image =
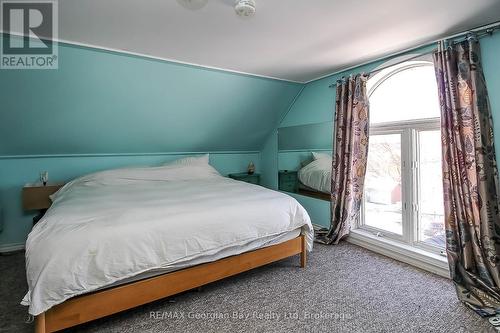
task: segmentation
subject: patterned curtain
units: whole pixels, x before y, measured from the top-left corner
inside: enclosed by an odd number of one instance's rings
[[[368,77],[364,74],[359,74],[337,82],[336,99],[336,113],[334,125],[335,136],[333,146],[332,176],[331,183],[331,225],[329,231],[317,236],[317,241],[326,244],[337,244],[341,239],[349,234],[351,223],[358,220],[362,200],[364,180],[366,171],[368,149],[369,107],[366,85]]]
[[[447,252],[451,276],[454,282],[459,299],[484,317],[500,312],[500,239],[499,186],[493,136],[492,120],[488,96],[482,69],[479,42],[471,37],[467,41],[447,47],[442,42],[433,57],[438,85],[441,108],[442,146],[442,158]]]

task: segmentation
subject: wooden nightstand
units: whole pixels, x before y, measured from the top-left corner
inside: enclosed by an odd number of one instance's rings
[[[229,174],[228,176],[233,179],[237,180],[242,181],[253,184],[260,185],[260,174],[256,173],[251,174],[245,173],[236,173],[232,174]]]
[[[298,191],[298,172],[296,171],[280,170],[279,173],[279,179],[278,189],[282,191],[290,192],[295,193]]]
[[[37,210],[46,209],[50,207],[51,203],[49,196],[54,193],[61,188],[64,184],[60,183],[44,185],[40,183],[36,183],[32,184],[28,184],[24,185],[22,193],[23,210]]]
[[[58,191],[64,184],[62,183],[50,184],[44,185],[40,183],[35,183],[33,184],[27,184],[23,186],[22,193],[22,199],[23,209],[26,211],[34,210],[38,210],[39,213],[33,219],[33,224],[39,221],[43,216],[46,211],[51,205],[50,195]]]

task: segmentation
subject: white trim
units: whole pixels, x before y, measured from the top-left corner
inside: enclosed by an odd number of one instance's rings
[[[0,253],[5,253],[17,251],[24,250],[25,246],[25,244],[24,242],[22,243],[16,243],[6,244],[0,245]]]
[[[408,264],[446,278],[450,278],[449,267],[446,257],[421,249],[415,248],[393,240],[381,238],[361,229],[355,229],[350,231],[349,237],[345,240],[350,243],[391,258]],[[314,231],[326,227],[312,223]]]
[[[375,133],[384,133],[384,131],[408,129],[425,130],[438,130],[441,128],[440,123],[440,117],[436,117],[434,118],[425,118],[404,120],[400,120],[392,122],[379,123],[371,124],[369,130],[370,128],[370,134]]]
[[[92,44],[71,41],[59,38],[55,38],[51,41],[58,43],[87,48],[100,50],[139,57],[156,60],[177,64],[178,64],[223,72],[229,73],[260,78],[282,81],[293,83],[302,84],[306,83],[303,81],[297,81],[275,77],[252,73],[234,70],[226,69],[220,67],[205,65],[189,62],[182,61],[175,59],[155,56],[143,53],[136,52],[113,48],[105,47]],[[20,37],[25,37],[21,34],[11,33],[7,33],[0,29],[0,34],[9,35],[7,34]]]
[[[381,238],[362,230],[356,229],[351,231],[347,241],[352,244],[365,248],[372,251],[411,265],[446,278],[450,278],[449,267],[446,258],[442,256],[406,245],[389,239]]]
[[[423,62],[429,62],[433,65],[433,61],[431,53],[410,53],[399,56],[397,56],[386,61],[382,63],[371,71],[380,71],[376,75],[383,71],[383,68],[388,69],[392,66],[396,66],[402,64],[406,62],[416,62],[414,63]]]
[[[260,151],[255,151],[212,151],[174,152],[166,152],[144,153],[103,153],[61,154],[44,154],[22,155],[6,155],[0,156],[0,160],[5,159],[20,159],[43,158],[63,158],[86,157],[112,157],[135,156],[158,156],[181,155],[190,155],[205,154],[216,155],[239,154],[260,154]]]

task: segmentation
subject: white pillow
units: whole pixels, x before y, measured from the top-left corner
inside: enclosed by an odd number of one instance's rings
[[[121,185],[134,183],[144,181],[182,181],[208,179],[216,179],[220,178],[224,179],[214,167],[208,165],[174,165],[155,167],[129,168],[115,169],[102,171],[80,177],[70,182],[50,197],[53,201],[71,187],[78,184],[111,185]]]
[[[196,156],[192,156],[171,161],[168,162],[163,164],[163,166],[174,165],[208,165],[209,163],[209,154],[203,154],[205,155]]]
[[[77,178],[67,184],[60,190],[50,197],[53,201],[74,184],[91,183],[105,185],[115,185],[131,183],[139,181],[177,181],[218,178],[222,177],[217,170],[208,164],[209,154],[199,156],[187,157],[169,162],[157,167],[137,167],[106,170],[94,173]]]
[[[326,153],[324,153],[312,152],[313,158],[315,160],[323,159],[327,159],[331,160],[332,158],[332,156]]]

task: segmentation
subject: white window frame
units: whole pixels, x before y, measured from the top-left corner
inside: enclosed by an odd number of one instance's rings
[[[420,178],[419,169],[420,156],[419,145],[419,133],[426,131],[440,130],[440,117],[430,118],[370,124],[370,136],[376,135],[393,134],[401,133],[401,178],[402,200],[402,235],[394,233],[371,226],[366,225],[365,216],[365,197],[363,199],[360,216],[356,227],[379,237],[386,238],[429,252],[442,255],[444,254],[444,248],[428,244],[419,239],[419,209],[418,205],[421,194],[419,192],[420,186],[419,182]],[[432,65],[432,63],[426,61],[418,64],[413,63],[403,67],[396,68],[377,81],[369,92],[369,96],[386,80],[392,76],[402,71],[415,67]]]
[[[402,215],[402,235],[394,233],[371,226],[365,224],[365,199],[363,199],[358,227],[374,234],[380,237],[385,237],[417,247],[430,252],[441,254],[443,248],[427,244],[419,239],[419,208],[418,206],[420,195],[419,191],[420,187],[419,181],[420,177],[419,170],[420,155],[419,146],[419,132],[440,130],[440,118],[431,118],[427,119],[411,120],[401,122],[396,122],[375,124],[370,127],[370,136],[378,135],[397,134],[401,134],[401,161]]]
[[[405,208],[404,203],[406,198],[405,197],[406,192],[403,189],[405,181],[404,182],[405,176],[405,162],[403,146],[405,146],[405,129],[401,128],[400,126],[396,126],[392,123],[388,123],[381,126],[374,126],[370,127],[370,136],[383,135],[400,134],[401,138],[401,170],[402,174],[401,177],[402,199],[402,215],[406,214],[405,213]],[[402,235],[374,227],[366,224],[365,217],[366,216],[365,209],[365,202],[367,196],[363,195],[363,201],[361,207],[361,213],[359,222],[358,227],[359,227],[380,237],[388,237],[395,240],[403,242],[405,241],[404,234],[405,236],[405,220],[406,219],[402,218]]]
[[[420,160],[419,139],[419,133],[427,131],[440,131],[440,118],[435,118],[431,123],[431,121],[425,124],[425,126],[418,128],[414,130],[415,139],[413,144],[415,153],[414,161],[415,165],[414,178],[415,176],[414,183],[415,185],[413,191],[414,198],[414,202],[418,203],[420,200],[421,193],[418,192],[421,188],[420,183],[420,171],[419,164]],[[437,253],[443,255],[445,254],[445,247],[440,247],[427,244],[423,240],[419,239],[420,233],[419,215],[420,211],[417,203],[416,210],[413,217],[414,218],[413,225],[412,245],[427,251]]]

